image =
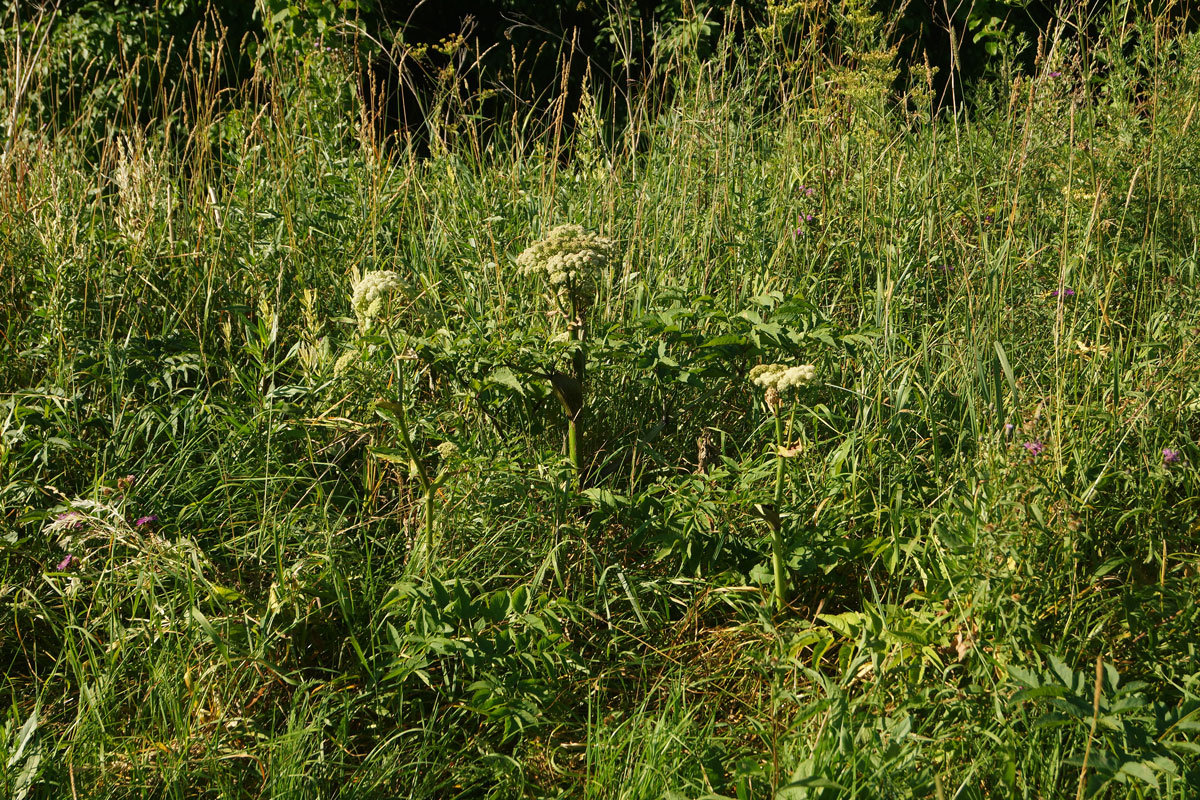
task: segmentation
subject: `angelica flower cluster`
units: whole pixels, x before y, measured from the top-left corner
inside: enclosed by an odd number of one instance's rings
[[[765,364],[756,366],[749,372],[749,379],[755,384],[780,393],[790,389],[797,389],[812,384],[816,379],[816,371],[814,366],[809,364],[794,366],[789,366],[785,364]]]
[[[402,287],[402,283],[397,273],[393,271],[376,271],[366,273],[352,287],[351,306],[364,327],[368,326],[381,309],[384,301],[391,292]]]
[[[614,245],[613,240],[586,232],[580,225],[566,224],[552,229],[546,237],[530,246],[520,254],[516,262],[523,275],[542,274],[551,286],[561,292],[583,293],[587,291],[589,282],[581,279],[596,275],[607,263]]]

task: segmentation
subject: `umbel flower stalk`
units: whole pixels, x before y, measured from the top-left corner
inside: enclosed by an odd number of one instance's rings
[[[407,464],[410,475],[416,478],[423,496],[423,526],[427,554],[432,557],[435,542],[434,537],[436,514],[435,495],[447,476],[447,466],[457,455],[457,446],[447,441],[437,447],[444,467],[436,477],[432,477],[425,458],[418,452],[411,434],[405,403],[404,349],[397,344],[394,333],[385,312],[393,292],[403,287],[397,274],[388,270],[365,273],[352,287],[351,304],[358,320],[360,333],[366,335],[374,329],[381,330],[393,360],[396,401],[377,399],[375,404],[377,413],[394,425],[399,435],[400,449],[372,448],[373,454],[384,460]]]
[[[542,239],[529,246],[516,260],[522,274],[540,276],[548,287],[555,313],[566,320],[568,338],[572,343],[572,374],[550,373],[546,376],[563,408],[568,427],[567,438],[568,455],[574,472],[576,487],[580,484],[582,472],[582,419],[585,402],[587,347],[586,315],[594,298],[597,281],[608,262],[614,246],[612,240],[585,231],[581,226],[568,224],[555,227]]]
[[[749,379],[755,384],[765,389],[765,403],[774,416],[775,430],[775,449],[776,471],[772,507],[769,512],[763,514],[771,527],[771,552],[774,581],[774,601],[777,610],[781,610],[787,605],[789,590],[784,560],[785,543],[783,535],[781,510],[783,502],[786,459],[794,454],[787,446],[784,431],[783,415],[784,395],[813,383],[816,378],[815,366],[809,365],[789,366],[782,364],[757,365],[749,372]]]
[[[425,458],[418,452],[410,433],[405,409],[402,400],[402,385],[400,388],[401,403],[377,399],[375,405],[379,414],[395,424],[400,435],[401,452],[396,453],[376,448],[375,454],[388,460],[407,461],[411,475],[416,478],[421,489],[423,498],[423,523],[427,556],[432,559],[435,545],[436,499],[437,492],[445,482],[450,472],[450,465],[459,457],[459,449],[454,443],[446,441],[439,444],[436,450],[441,459],[441,468],[435,477],[431,477]],[[401,380],[400,366],[397,361],[397,383]]]
[[[392,292],[403,287],[397,272],[391,271],[373,271],[365,274],[352,286],[351,305],[359,322],[360,330],[365,332],[370,328],[374,318],[379,315]]]

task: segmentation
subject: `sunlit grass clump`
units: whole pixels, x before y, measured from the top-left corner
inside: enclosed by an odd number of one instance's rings
[[[149,64],[99,56],[111,71],[71,72],[88,20],[64,8],[6,16],[0,49],[0,751],[0,797],[289,798],[1190,798],[1198,785],[1200,493],[1200,229],[1200,38],[1177,18],[1127,3],[1113,17],[1093,3],[1023,51],[999,12],[956,22],[996,52],[977,83],[902,56],[903,27],[867,2],[742,4],[721,29],[714,4],[684,3],[653,45],[584,78],[567,40],[548,95],[526,84],[520,58],[502,82],[477,73],[469,36],[410,51],[405,38],[342,40],[360,27],[330,3],[269,4],[246,81],[223,84],[214,73],[227,54],[197,49],[176,62],[185,92],[144,86]],[[421,122],[391,136],[355,60],[416,60],[428,81]],[[601,47],[633,47],[639,23],[615,5]],[[103,18],[108,36],[125,36],[133,18]]]

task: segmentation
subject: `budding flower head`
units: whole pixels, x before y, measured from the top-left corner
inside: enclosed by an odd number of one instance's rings
[[[402,287],[402,283],[397,273],[393,271],[373,271],[365,274],[352,287],[351,306],[364,328],[369,327],[371,321],[380,311],[384,301],[390,293]]]
[[[769,390],[773,389],[780,393],[793,389],[798,389],[811,384],[816,381],[816,374],[815,367],[810,364],[791,366],[784,364],[764,364],[753,367],[749,374],[749,378],[752,382]]]
[[[586,294],[591,287],[591,282],[583,279],[596,276],[609,260],[614,244],[610,239],[586,232],[580,225],[566,224],[552,229],[544,238],[531,245],[517,257],[516,263],[523,275],[541,274],[556,291]]]
[[[443,461],[449,462],[457,457],[460,451],[459,447],[454,443],[449,441],[445,441],[438,444],[436,448]]]

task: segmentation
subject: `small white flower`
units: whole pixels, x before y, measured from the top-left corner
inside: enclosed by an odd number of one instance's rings
[[[366,273],[352,288],[351,306],[364,327],[368,327],[372,319],[378,315],[384,301],[392,291],[402,288],[403,284],[395,271],[376,271]]]
[[[459,448],[455,443],[448,441],[444,441],[437,445],[437,450],[443,461],[450,461],[456,458],[460,452]]]
[[[749,379],[755,384],[767,389],[773,389],[781,393],[790,389],[797,389],[812,384],[816,379],[815,367],[809,364],[790,366],[783,364],[765,364],[756,366],[749,372]]]
[[[359,356],[358,352],[354,350],[348,350],[341,355],[336,361],[334,365],[334,375],[340,377]]]
[[[584,294],[589,293],[592,282],[584,279],[595,277],[607,263],[614,245],[612,240],[587,232],[579,225],[568,224],[559,226],[550,231],[545,238],[531,245],[521,253],[516,262],[522,274],[529,275],[541,274],[552,287],[561,292],[569,291]]]

